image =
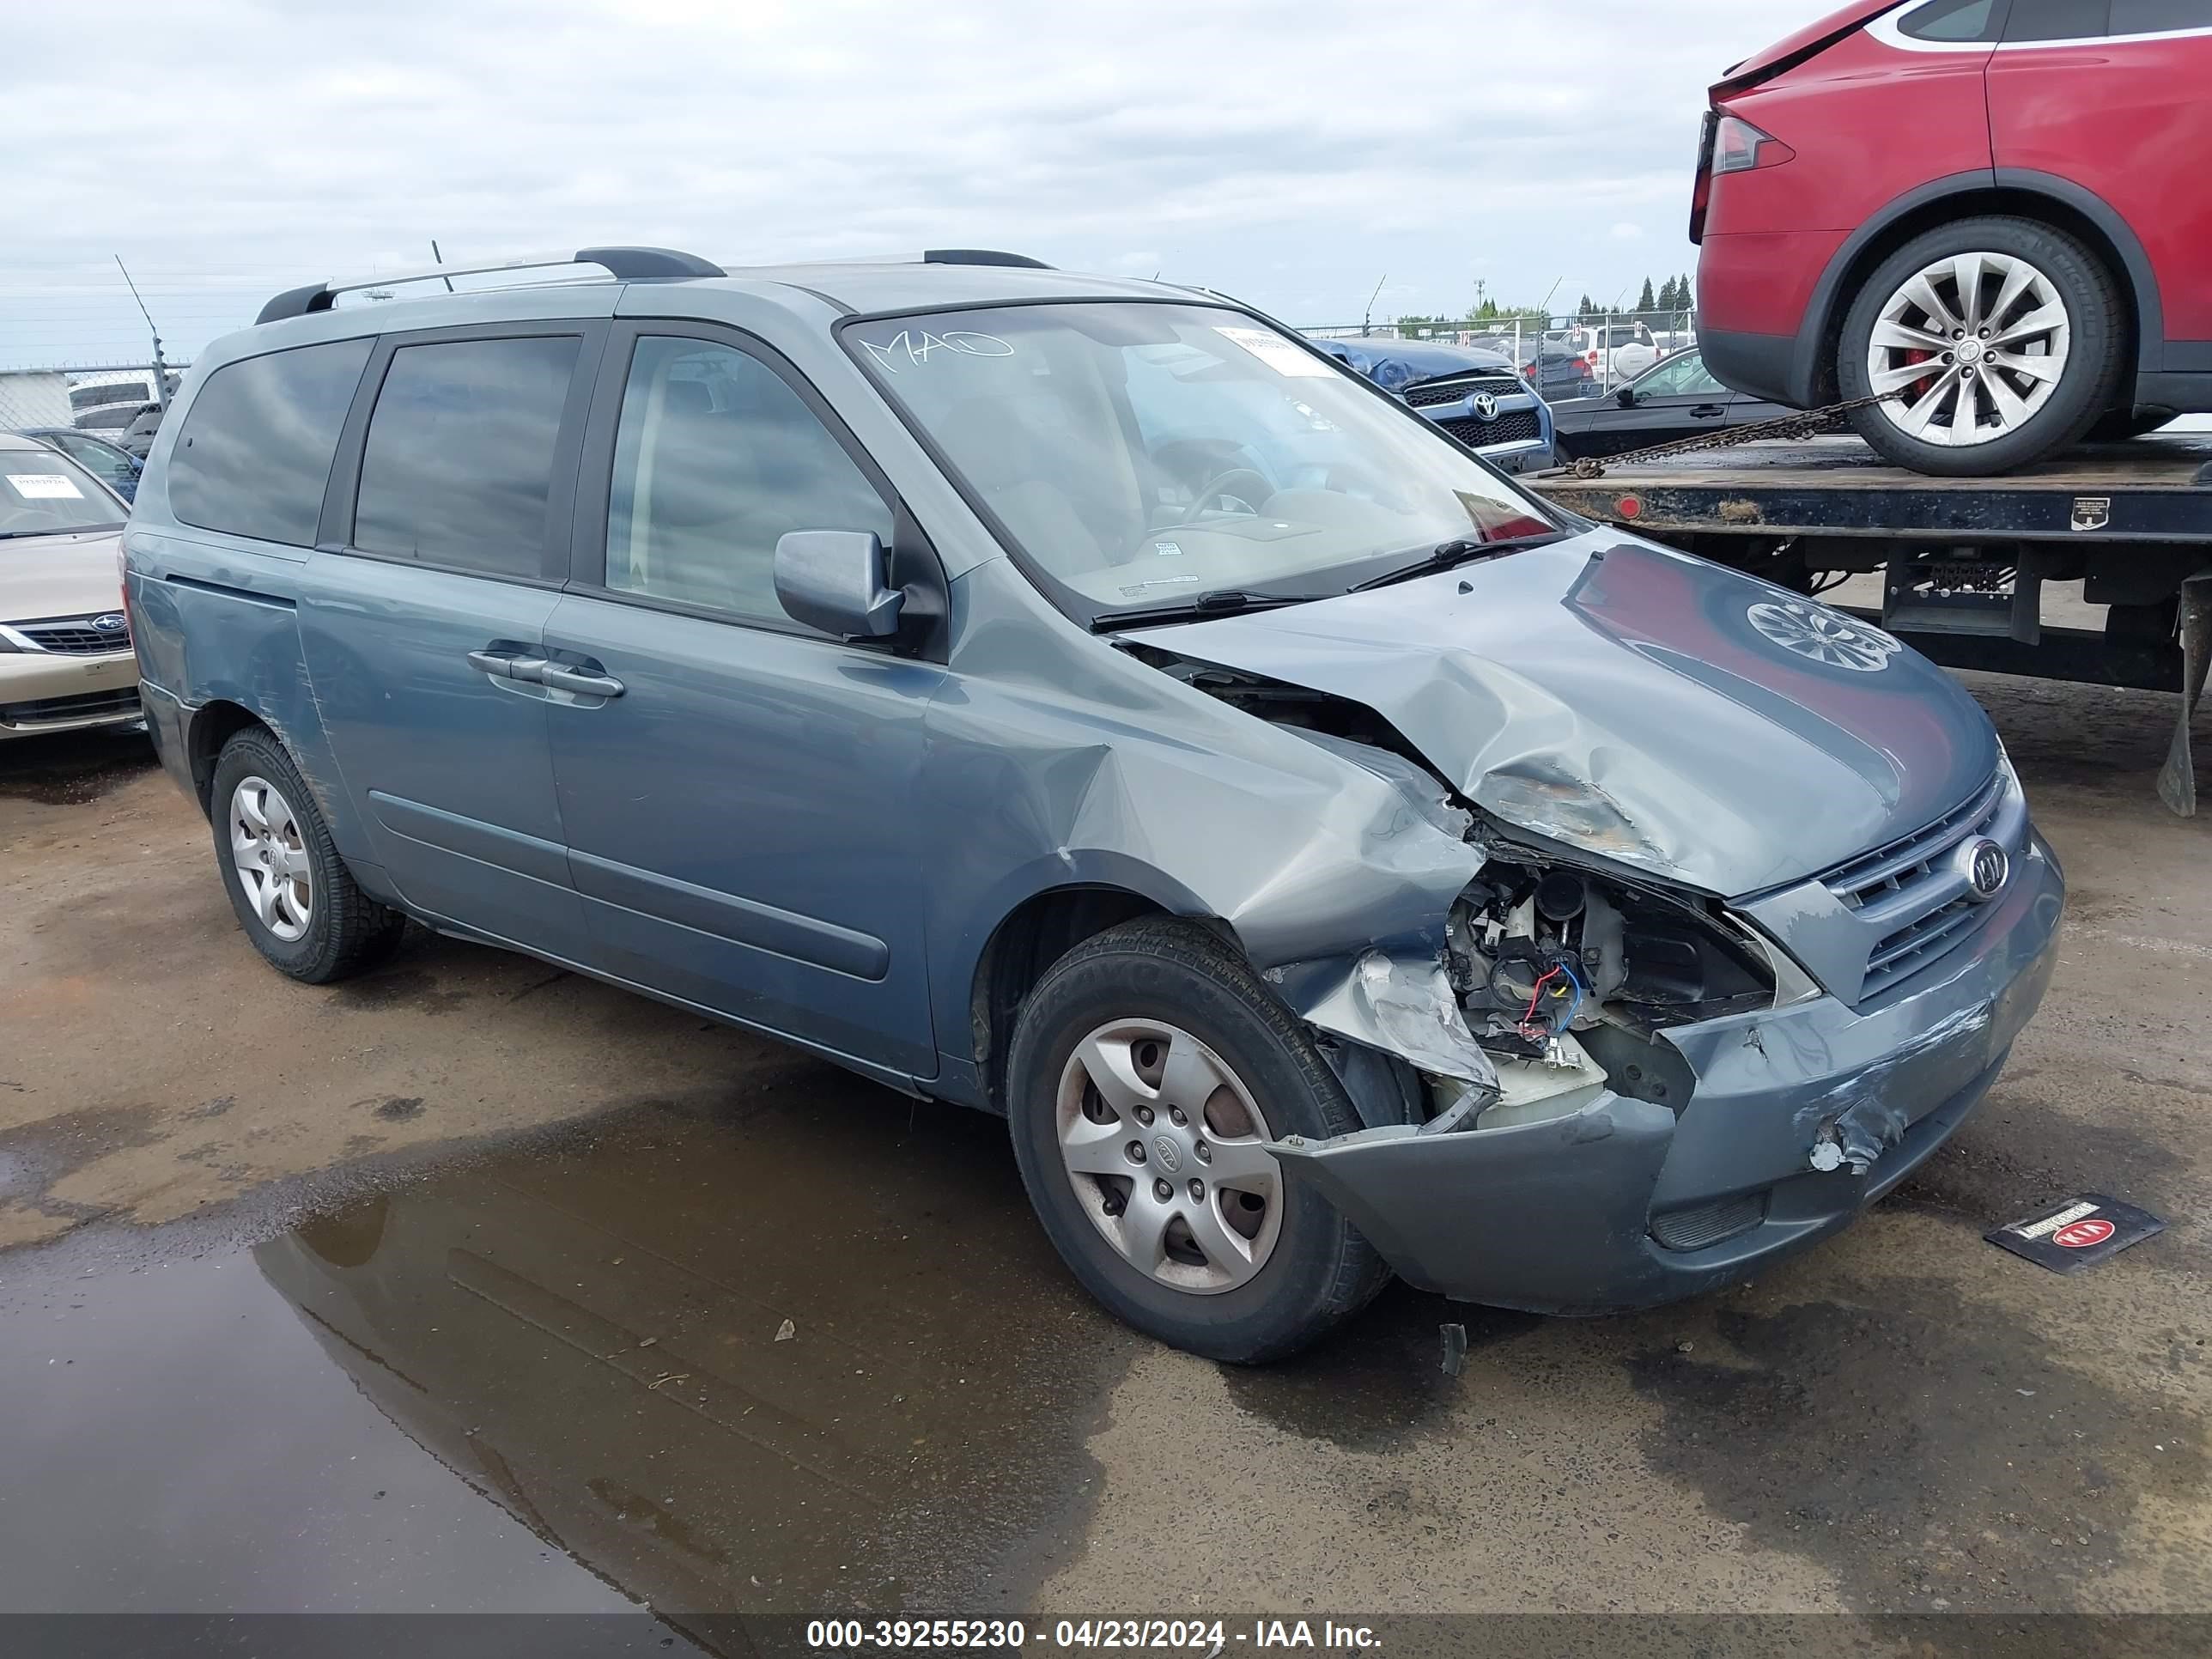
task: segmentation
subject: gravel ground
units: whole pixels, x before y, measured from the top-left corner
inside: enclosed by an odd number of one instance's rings
[[[377,975],[332,990],[296,987],[262,967],[227,911],[204,824],[131,738],[45,741],[0,748],[0,1386],[19,1474],[0,1495],[0,1605],[12,1608],[585,1607],[817,1611],[837,1605],[1091,1610],[1817,1612],[2212,1612],[2212,1382],[2206,1217],[2212,1195],[2212,827],[2167,816],[2150,792],[2170,732],[2170,699],[2035,682],[1977,679],[2070,876],[2073,900],[2057,981],[1995,1092],[1949,1149],[1851,1232],[1741,1288],[1641,1316],[1579,1323],[1458,1309],[1400,1288],[1322,1351],[1270,1371],[1233,1371],[1152,1346],[1107,1322],[1073,1288],[1028,1218],[999,1124],[896,1097],[798,1054],[522,958],[422,936]],[[1982,1243],[1987,1227],[2086,1188],[2167,1217],[2167,1233],[2078,1278],[2052,1276]],[[1440,1374],[1437,1324],[1468,1323],[1465,1374]]]

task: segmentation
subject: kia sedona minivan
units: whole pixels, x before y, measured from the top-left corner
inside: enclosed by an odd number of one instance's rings
[[[1698,333],[1708,366],[1730,387],[1799,409],[1879,397],[1850,417],[1866,441],[1890,460],[1929,474],[1981,476],[2012,471],[2084,438],[2127,438],[2212,403],[2212,0],[1859,0],[1735,67],[1712,88],[1697,179],[1691,237],[1701,244]]]
[[[392,951],[406,922],[534,956],[797,1045],[902,1091],[1002,1114],[1038,1218],[1076,1277],[1115,1313],[1170,1343],[1236,1362],[1286,1355],[1355,1313],[1393,1273],[1457,1298],[1550,1311],[1632,1308],[1726,1284],[1841,1228],[1930,1156],[1988,1091],[2051,972],[2063,886],[1987,718],[1954,682],[1893,638],[1800,596],[1547,508],[1431,422],[1257,313],[1194,289],[1057,273],[1011,254],[732,270],[663,249],[590,248],[599,279],[354,305],[349,286],[297,289],[204,355],[159,434],[126,538],[128,600],[162,762],[210,818],[216,868],[247,939],[280,972],[317,984],[363,970]]]

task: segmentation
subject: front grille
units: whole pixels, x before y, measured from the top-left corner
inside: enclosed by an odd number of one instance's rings
[[[1437,422],[1437,425],[1463,443],[1477,450],[1502,445],[1536,441],[1541,438],[1540,421],[1534,409],[1502,412],[1494,422],[1486,422],[1472,417],[1456,418]]]
[[[135,716],[141,711],[138,690],[134,687],[0,705],[0,726],[30,731],[46,726],[58,726],[106,717],[120,718]]]
[[[103,629],[92,627],[92,619],[88,617],[15,624],[12,630],[39,649],[60,654],[90,655],[119,653],[132,648],[127,628]]]
[[[1720,1200],[1654,1216],[1650,1229],[1653,1237],[1665,1249],[1687,1251],[1705,1248],[1756,1227],[1766,1218],[1769,1194],[1762,1191]]]
[[[1456,403],[1477,393],[1486,392],[1497,398],[1525,394],[1527,387],[1515,377],[1499,375],[1432,383],[1415,386],[1401,395],[1410,407],[1422,408]]]
[[[2008,772],[2002,772],[1964,805],[1926,828],[1875,849],[1823,878],[1824,884],[1846,908],[1884,925],[1869,952],[1859,1001],[1877,996],[1929,966],[1970,938],[1990,909],[1966,892],[1955,868],[1955,855],[1963,845],[1988,836],[2016,857],[2025,846],[2026,811]]]

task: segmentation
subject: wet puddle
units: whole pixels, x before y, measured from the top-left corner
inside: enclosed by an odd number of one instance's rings
[[[364,1200],[247,1249],[147,1264],[144,1236],[88,1236],[65,1248],[0,1259],[0,1419],[9,1423],[9,1478],[0,1488],[0,1606],[16,1611],[613,1610],[786,1613],[951,1605],[1004,1611],[1049,1563],[1029,1540],[1070,1537],[1097,1483],[1084,1444],[1136,1342],[1075,1291],[1031,1221],[998,1121],[905,1102],[830,1075],[805,1101],[738,1121],[647,1109],[567,1149],[497,1159]]]
[[[0,799],[20,799],[50,806],[79,805],[100,800],[127,783],[155,769],[158,760],[141,729],[125,732],[94,732],[14,740],[0,747]]]

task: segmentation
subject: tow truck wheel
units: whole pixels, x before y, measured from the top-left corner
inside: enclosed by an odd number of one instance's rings
[[[1087,1290],[1124,1321],[1176,1347],[1235,1364],[1277,1359],[1307,1346],[1365,1305],[1387,1281],[1389,1273],[1366,1240],[1326,1201],[1286,1178],[1267,1144],[1290,1133],[1327,1139],[1364,1127],[1312,1036],[1228,945],[1194,923],[1155,917],[1122,925],[1077,946],[1049,969],[1024,1005],[1008,1059],[1007,1099],[1015,1156],[1033,1206],[1060,1255]]]
[[[2013,471],[2081,441],[2112,403],[2123,377],[2127,337],[2122,295],[2110,270],[2077,240],[2044,224],[2021,218],[1992,216],[1965,220],[1922,234],[1896,252],[1865,283],[1844,319],[1837,357],[1838,382],[1845,400],[1885,396],[1889,400],[1853,412],[1852,424],[1872,447],[1895,464],[1935,476],[1984,477]]]

